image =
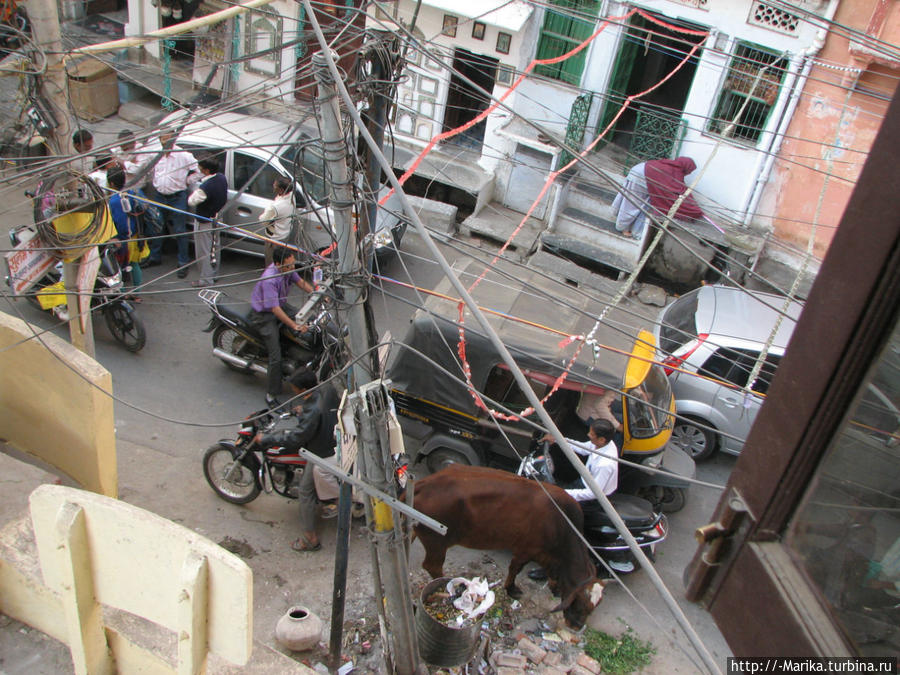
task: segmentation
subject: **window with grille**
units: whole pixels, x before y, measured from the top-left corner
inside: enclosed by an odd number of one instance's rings
[[[595,28],[595,19],[598,13],[599,3],[595,0],[552,0],[546,11],[537,50],[537,60],[557,57],[570,51],[590,36]],[[534,70],[537,74],[572,84],[579,84],[583,70],[587,53],[587,48],[563,61],[548,65],[540,65]]]
[[[708,128],[710,132],[725,135],[730,138],[756,143],[760,137],[779,94],[787,65],[787,58],[782,54],[767,50],[751,43],[738,42],[717,104]]]

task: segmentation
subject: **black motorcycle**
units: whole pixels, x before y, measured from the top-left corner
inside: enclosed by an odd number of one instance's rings
[[[650,502],[634,495],[614,493],[609,500],[644,553],[652,560],[655,556],[656,546],[666,538],[669,530],[666,516],[660,512],[656,512]],[[619,574],[628,574],[639,567],[629,546],[608,517],[604,514],[592,516],[591,522],[585,522],[585,537],[593,550]],[[548,445],[543,443],[539,450],[526,456],[520,464],[517,474],[545,482],[556,484],[553,461],[548,452]],[[598,574],[604,576],[605,568],[598,563]]]
[[[100,262],[91,299],[91,310],[99,309],[112,336],[130,352],[139,352],[146,343],[146,331],[142,321],[137,315],[133,306],[125,297],[121,267],[117,259],[116,253],[120,244],[116,242],[98,245]],[[69,320],[65,303],[45,308],[46,298],[59,295],[53,291],[61,286],[62,274],[62,262],[57,262],[32,288],[25,297],[31,304],[40,309],[48,309],[61,320]],[[9,236],[11,243],[14,247],[36,236],[34,229],[29,226],[20,226],[10,231]]]
[[[322,382],[345,363],[345,343],[344,336],[327,306],[331,282],[327,282],[312,293],[296,316],[297,323],[305,323],[308,331],[295,333],[284,325],[280,325],[283,375],[288,378],[299,369],[312,370]],[[199,292],[199,298],[210,308],[212,315],[204,332],[212,332],[213,354],[229,367],[238,371],[267,373],[268,354],[265,340],[251,320],[252,308],[249,302],[235,299],[218,290],[204,289]]]
[[[253,413],[242,422],[235,440],[223,439],[206,450],[202,459],[204,475],[209,485],[219,497],[233,504],[246,504],[257,498],[262,491],[273,492],[288,498],[297,498],[292,489],[304,470],[311,470],[306,459],[295,451],[287,449],[279,445],[264,445],[257,442],[258,435],[268,435],[275,429],[279,422],[292,416],[292,412],[279,412],[265,409]],[[408,458],[403,452],[392,456],[392,471],[399,490],[405,487],[408,475]],[[362,516],[362,511],[355,507],[353,515]]]
[[[209,485],[222,499],[235,504],[246,504],[256,499],[263,490],[276,493],[289,498],[295,497],[289,491],[295,480],[307,468],[307,460],[298,454],[278,446],[264,447],[254,441],[258,434],[266,434],[273,430],[281,418],[289,417],[291,413],[275,413],[269,410],[260,410],[247,417],[241,425],[236,440],[224,439],[206,450],[202,459],[204,475]]]

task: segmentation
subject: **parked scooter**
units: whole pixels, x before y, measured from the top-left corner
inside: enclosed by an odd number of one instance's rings
[[[608,497],[611,503],[644,553],[652,560],[655,556],[656,546],[666,538],[669,530],[667,518],[663,513],[656,511],[648,501],[637,496],[617,493]],[[590,523],[585,523],[585,538],[596,553],[619,574],[627,574],[637,569],[638,565],[627,543],[606,515],[593,516]],[[549,483],[556,483],[553,461],[548,451],[548,444],[542,443],[540,449],[523,458],[516,474]],[[598,564],[598,574],[604,576],[605,568]]]
[[[283,420],[293,416],[291,412],[276,412],[264,409],[251,414],[241,423],[236,440],[224,439],[206,450],[202,459],[204,475],[209,485],[221,499],[236,504],[246,504],[257,498],[262,491],[274,492],[288,498],[296,498],[291,489],[305,470],[311,470],[305,458],[296,452],[280,446],[263,446],[255,440],[258,434],[267,435]],[[408,474],[409,457],[402,453],[392,456],[393,472],[399,488],[405,487]],[[361,509],[357,515],[362,515]]]
[[[331,286],[329,280],[316,289],[297,313],[295,322],[307,324],[306,333],[294,333],[285,325],[280,326],[283,374],[287,378],[298,369],[312,370],[321,382],[345,363],[344,337],[327,305]],[[229,367],[242,372],[259,372],[265,374],[267,369],[268,353],[265,341],[251,321],[252,308],[249,302],[237,300],[218,290],[204,289],[199,292],[199,297],[211,310],[212,316],[204,332],[212,332],[213,354]]]
[[[125,297],[121,268],[116,256],[119,243],[99,244],[100,267],[97,274],[91,299],[91,309],[100,309],[111,335],[129,351],[139,352],[146,343],[146,331],[132,304]],[[57,262],[35,286],[27,296],[29,302],[40,309],[48,310],[61,320],[68,320],[65,292],[62,280],[62,262]],[[36,236],[33,227],[25,225],[12,229],[9,234],[11,243],[14,247]]]

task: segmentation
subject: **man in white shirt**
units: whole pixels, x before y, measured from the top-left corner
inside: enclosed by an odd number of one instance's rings
[[[165,209],[164,218],[172,223],[172,231],[176,237],[178,265],[177,277],[186,278],[191,260],[189,254],[189,242],[187,236],[187,201],[188,191],[200,178],[199,168],[195,159],[191,153],[174,149],[175,134],[170,132],[160,133],[160,142],[164,152],[153,169],[153,185],[158,201],[163,205],[171,208]],[[160,264],[161,260],[162,240],[158,238],[151,241],[148,265]]]
[[[72,136],[72,145],[77,156],[72,159],[71,168],[75,171],[84,174],[90,174],[95,168],[95,159],[91,153],[93,149],[94,141],[92,133],[86,129],[77,129]]]
[[[294,191],[293,182],[285,176],[278,176],[273,183],[274,200],[264,211],[261,216],[261,221],[266,225],[265,236],[277,242],[283,242],[290,236],[294,209],[293,195]],[[265,263],[267,267],[272,264],[273,257],[272,253],[277,244],[267,240],[265,247]]]
[[[592,421],[588,433],[589,441],[577,441],[566,438],[571,449],[577,454],[588,457],[585,466],[606,496],[613,494],[617,488],[618,472],[618,449],[612,440],[615,430],[611,422],[606,419]],[[578,502],[584,514],[585,530],[593,517],[603,517],[604,512],[592,491],[580,476],[576,482],[565,487],[566,492]],[[541,581],[548,577],[544,568],[535,568],[527,574],[533,580]],[[622,563],[607,561],[618,571],[632,571],[633,562]],[[548,434],[543,437],[543,441],[554,442],[554,437]]]
[[[608,419],[599,419],[592,422],[588,433],[589,441],[581,442],[570,439],[566,439],[571,449],[577,454],[588,457],[586,467],[605,495],[611,495],[617,489],[618,469],[618,450],[612,439],[615,430]],[[583,479],[579,478],[576,485],[569,486],[565,491],[578,502],[585,514],[586,522],[592,510],[601,509],[592,490],[585,485]],[[546,440],[553,440],[552,437],[545,437]]]
[[[156,138],[150,139],[145,143],[138,145],[134,133],[128,130],[123,130],[118,134],[119,146],[112,151],[114,155],[125,170],[126,176],[126,187],[133,189],[139,188],[143,189],[148,186],[152,172],[145,169],[161,150],[161,146]]]

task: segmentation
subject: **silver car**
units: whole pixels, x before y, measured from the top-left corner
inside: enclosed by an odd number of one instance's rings
[[[737,455],[741,450],[788,343],[803,306],[797,302],[790,303],[773,339],[762,367],[752,382],[748,382],[756,362],[770,338],[784,304],[784,297],[760,292],[748,293],[738,287],[705,286],[685,294],[661,311],[656,330],[657,341],[676,401],[677,417],[671,440],[697,460],[708,458],[717,450]]]
[[[266,225],[259,221],[263,212],[273,200],[273,180],[281,175],[295,181],[295,225],[288,242],[314,250],[333,242],[333,215],[327,203],[328,190],[323,149],[315,129],[303,130],[280,121],[232,113],[214,113],[195,109],[189,113],[179,112],[166,117],[160,125],[179,130],[176,146],[198,157],[214,156],[228,181],[229,202],[219,215],[223,224],[240,227],[222,232],[229,240],[225,245],[230,250],[262,256],[265,243],[245,233],[262,233]],[[398,250],[408,223],[389,205],[378,211],[373,246],[377,256]]]

